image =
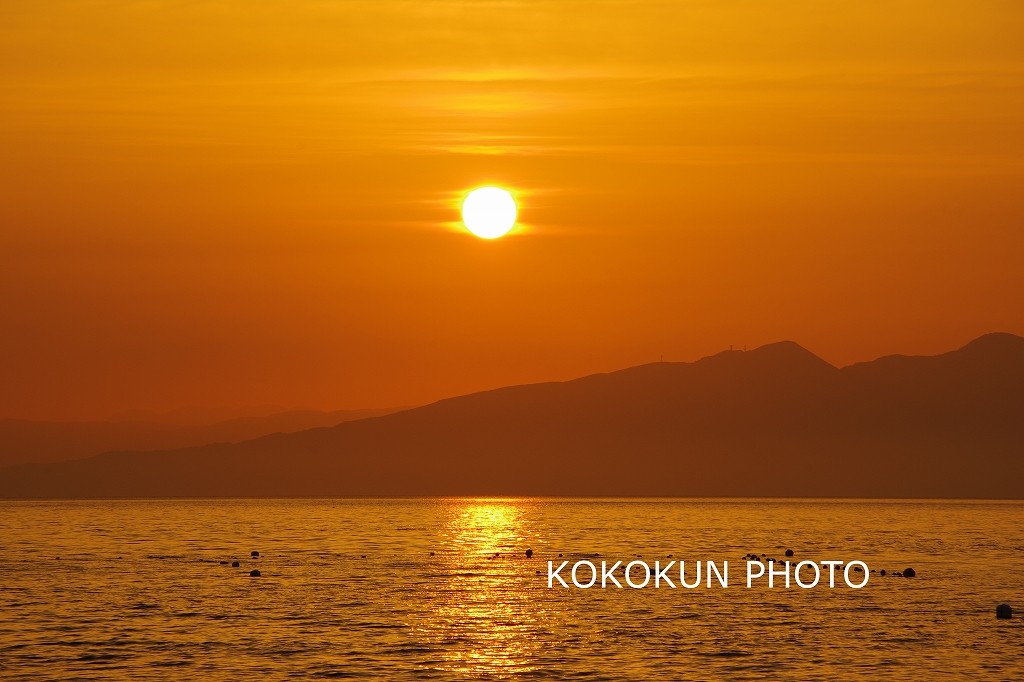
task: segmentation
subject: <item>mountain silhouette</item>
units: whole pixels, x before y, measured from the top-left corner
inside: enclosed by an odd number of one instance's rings
[[[891,356],[838,369],[792,342],[770,344],[751,351],[727,351],[690,363],[654,363],[568,381],[508,387],[454,398],[383,416],[243,442],[146,453],[111,453],[72,462],[14,466],[0,471],[0,497],[512,495],[615,496],[743,496],[1024,498],[1024,339],[1010,334],[988,334],[955,351],[937,356]]]
[[[179,423],[173,416],[146,415],[145,419],[124,419],[112,421],[52,421],[0,419],[0,467],[13,464],[53,462],[81,458],[110,451],[172,449],[218,442],[239,442],[278,432],[292,432],[395,412],[394,408],[334,411],[298,410],[280,411],[201,423]]]

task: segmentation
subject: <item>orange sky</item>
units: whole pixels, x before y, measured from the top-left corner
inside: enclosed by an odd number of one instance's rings
[[[504,384],[566,378],[659,359],[690,360],[726,348],[792,338],[837,365],[893,352],[940,353],[987,331],[1024,332],[1024,6],[1017,2],[808,2],[607,0],[515,1],[279,0],[210,2],[5,0],[0,10],[0,416],[74,418],[105,416],[131,409],[260,405],[335,408],[405,405]],[[457,229],[459,196],[485,182],[507,186],[519,196],[522,226],[506,238],[488,243]]]

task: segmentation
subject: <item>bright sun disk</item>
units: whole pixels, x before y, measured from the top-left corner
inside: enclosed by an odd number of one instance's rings
[[[503,236],[514,226],[517,216],[517,206],[511,194],[506,190],[495,187],[481,187],[470,192],[466,197],[462,206],[463,223],[474,235],[486,239],[493,239]]]

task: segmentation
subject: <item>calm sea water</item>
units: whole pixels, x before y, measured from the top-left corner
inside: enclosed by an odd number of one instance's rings
[[[803,679],[1024,679],[1024,509],[1024,503],[874,501],[457,499],[329,500],[88,501],[0,502],[0,679],[281,679],[296,677],[411,679]],[[728,590],[547,589],[546,566],[560,553],[573,560],[595,552],[608,559],[729,559],[731,586]],[[874,569],[916,568],[917,578],[872,577],[865,589],[746,589],[742,574],[746,552],[779,556],[790,546],[799,559],[863,559]],[[1002,601],[1018,608],[1013,621],[996,621],[993,608]],[[238,557],[241,568],[218,563]]]

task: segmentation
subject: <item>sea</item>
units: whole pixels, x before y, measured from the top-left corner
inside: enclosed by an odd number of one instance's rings
[[[895,500],[731,499],[414,498],[410,499],[260,499],[47,501],[0,501],[0,680],[214,680],[359,679],[404,680],[776,680],[1022,680],[1024,672],[1024,502]],[[661,562],[729,562],[729,587],[579,587],[548,584],[548,566],[585,561]],[[856,590],[841,580],[807,589],[745,580],[748,555],[783,560],[789,548],[795,561],[864,561],[868,583]],[[995,619],[1000,602],[1016,608],[1011,620]],[[913,578],[893,575],[913,567]]]

